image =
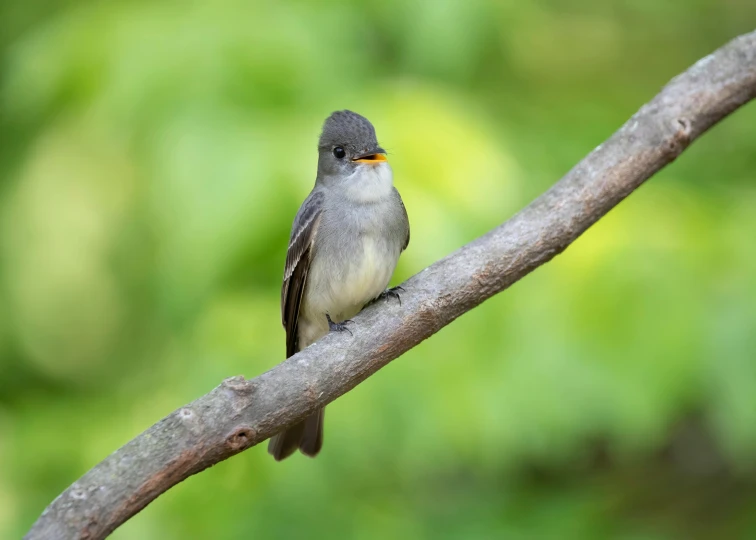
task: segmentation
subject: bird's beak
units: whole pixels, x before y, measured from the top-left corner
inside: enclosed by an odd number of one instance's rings
[[[355,157],[352,161],[356,163],[366,163],[376,165],[388,161],[384,153],[368,153]]]

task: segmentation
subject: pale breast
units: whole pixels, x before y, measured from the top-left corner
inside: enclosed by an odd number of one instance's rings
[[[387,287],[398,260],[398,250],[390,248],[386,241],[366,234],[345,247],[341,254],[334,251],[322,251],[314,258],[306,289],[304,307],[307,317],[323,317],[326,312],[337,322],[354,316],[365,304],[379,295]]]
[[[336,323],[353,317],[371,300],[375,298],[387,287],[398,260],[399,249],[391,250],[389,245],[385,240],[365,235],[359,242],[349,246],[339,257],[331,252],[326,260],[322,251],[313,261],[313,266],[309,275],[299,319],[300,346],[304,348],[329,332],[325,313],[329,314]]]
[[[354,258],[348,261],[348,267],[345,273],[344,281],[336,288],[334,302],[341,307],[340,313],[346,318],[353,316],[367,302],[379,295],[387,286],[396,265],[396,258],[389,251],[384,241],[379,241],[371,236],[364,236],[361,242],[361,250],[357,250]],[[357,310],[350,314],[352,310]]]

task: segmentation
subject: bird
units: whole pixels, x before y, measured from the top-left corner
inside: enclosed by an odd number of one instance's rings
[[[293,222],[286,256],[281,294],[281,316],[286,335],[286,358],[290,357],[332,331],[352,333],[348,328],[352,318],[366,305],[380,298],[397,298],[400,304],[402,287],[387,288],[401,254],[409,245],[410,229],[408,215],[400,194],[393,184],[393,173],[384,149],[378,144],[375,129],[367,118],[349,110],[340,110],[328,115],[319,138],[317,174],[314,187],[299,209]],[[324,409],[322,408],[301,422],[273,436],[268,444],[268,452],[279,462],[298,450],[306,456],[315,457],[321,450],[323,443]]]

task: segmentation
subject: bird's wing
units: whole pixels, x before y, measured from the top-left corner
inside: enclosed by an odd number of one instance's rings
[[[286,332],[286,340],[287,358],[298,352],[298,322],[300,306],[304,292],[312,254],[312,246],[318,229],[324,198],[323,193],[319,191],[313,191],[302,205],[294,221],[287,253],[281,296],[281,304],[282,322]]]
[[[404,220],[406,224],[407,228],[407,235],[404,243],[402,247],[402,252],[407,248],[410,241],[410,226],[407,212],[402,199],[395,187],[394,189],[397,197],[401,206],[403,212]]]

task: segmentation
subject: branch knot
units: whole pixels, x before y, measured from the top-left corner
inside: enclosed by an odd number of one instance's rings
[[[247,396],[252,394],[255,389],[255,385],[253,381],[245,379],[242,375],[226,378],[221,385],[240,396]]]
[[[256,434],[256,430],[248,426],[243,426],[233,431],[226,439],[226,444],[231,451],[236,452],[243,450],[252,445]]]

